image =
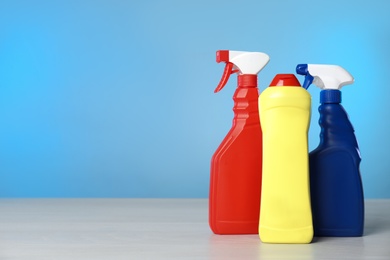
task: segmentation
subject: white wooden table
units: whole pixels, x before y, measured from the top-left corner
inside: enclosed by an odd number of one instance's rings
[[[312,259],[341,259],[345,260],[370,259],[390,260],[390,200],[366,200],[365,233],[363,237],[351,238],[315,238],[312,244],[302,245],[262,244],[257,235],[236,235],[224,236],[212,234],[208,226],[208,201],[204,199],[0,199],[0,260],[7,259],[49,260],[58,259],[86,260],[115,259],[262,259],[295,259],[299,260]]]

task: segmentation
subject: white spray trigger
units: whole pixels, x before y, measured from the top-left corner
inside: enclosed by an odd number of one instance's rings
[[[350,73],[340,66],[336,65],[312,64],[307,64],[307,70],[310,75],[314,78],[313,83],[321,89],[341,89],[343,86],[351,84],[354,82],[354,78]]]
[[[216,54],[216,60],[219,64],[221,61],[226,63],[223,75],[217,87],[214,92],[218,92],[225,86],[228,81],[231,74],[236,73],[240,75],[245,74],[257,75],[266,65],[269,61],[269,57],[267,54],[259,52],[229,51],[231,50],[219,50]]]

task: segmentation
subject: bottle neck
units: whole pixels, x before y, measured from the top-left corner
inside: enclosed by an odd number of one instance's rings
[[[320,141],[320,145],[323,145],[327,146],[335,144],[344,144],[347,146],[353,145],[352,146],[358,147],[353,127],[346,112],[343,107],[340,103],[323,103],[319,108],[320,115],[319,124],[321,126]]]
[[[244,121],[245,124],[259,124],[258,101],[259,91],[257,87],[257,75],[248,75],[244,74],[238,76],[238,85],[233,97],[234,105],[233,109],[234,113],[233,125],[238,123]]]
[[[323,104],[328,104],[333,103],[337,104],[341,103],[342,99],[341,91],[337,89],[338,90],[332,89],[325,89],[320,92],[320,103]]]

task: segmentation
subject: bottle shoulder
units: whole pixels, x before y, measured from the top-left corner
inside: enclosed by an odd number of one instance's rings
[[[240,124],[232,127],[226,135],[215,152],[214,156],[220,156],[225,153],[229,150],[238,150],[246,152],[253,152],[249,149],[258,149],[261,145],[262,136],[261,131],[260,125],[250,125]]]
[[[292,97],[297,96],[304,96],[311,97],[310,93],[305,89],[301,87],[281,86],[272,86],[274,87],[269,87],[264,90],[260,95],[265,95],[263,96],[269,95],[277,97],[290,96]]]
[[[322,157],[324,158],[331,157],[335,158],[340,157],[341,154],[346,155],[348,155],[353,158],[359,161],[361,160],[359,148],[353,145],[339,144],[325,145],[327,144],[320,144],[317,148],[310,152],[310,157]]]
[[[306,110],[310,110],[311,106],[311,97],[309,93],[304,89],[300,87],[269,87],[261,93],[259,99],[259,106],[260,110],[264,111],[277,108],[290,107]]]

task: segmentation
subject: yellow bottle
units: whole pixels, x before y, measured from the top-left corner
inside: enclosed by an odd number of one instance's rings
[[[310,119],[311,103],[311,96],[305,89],[301,87],[299,82],[293,74],[278,74],[271,83],[270,87],[263,91],[259,98],[259,110],[263,136],[263,165],[262,188],[259,227],[259,238],[265,243],[311,243],[313,236],[313,230],[309,186],[308,144],[307,137]]]

